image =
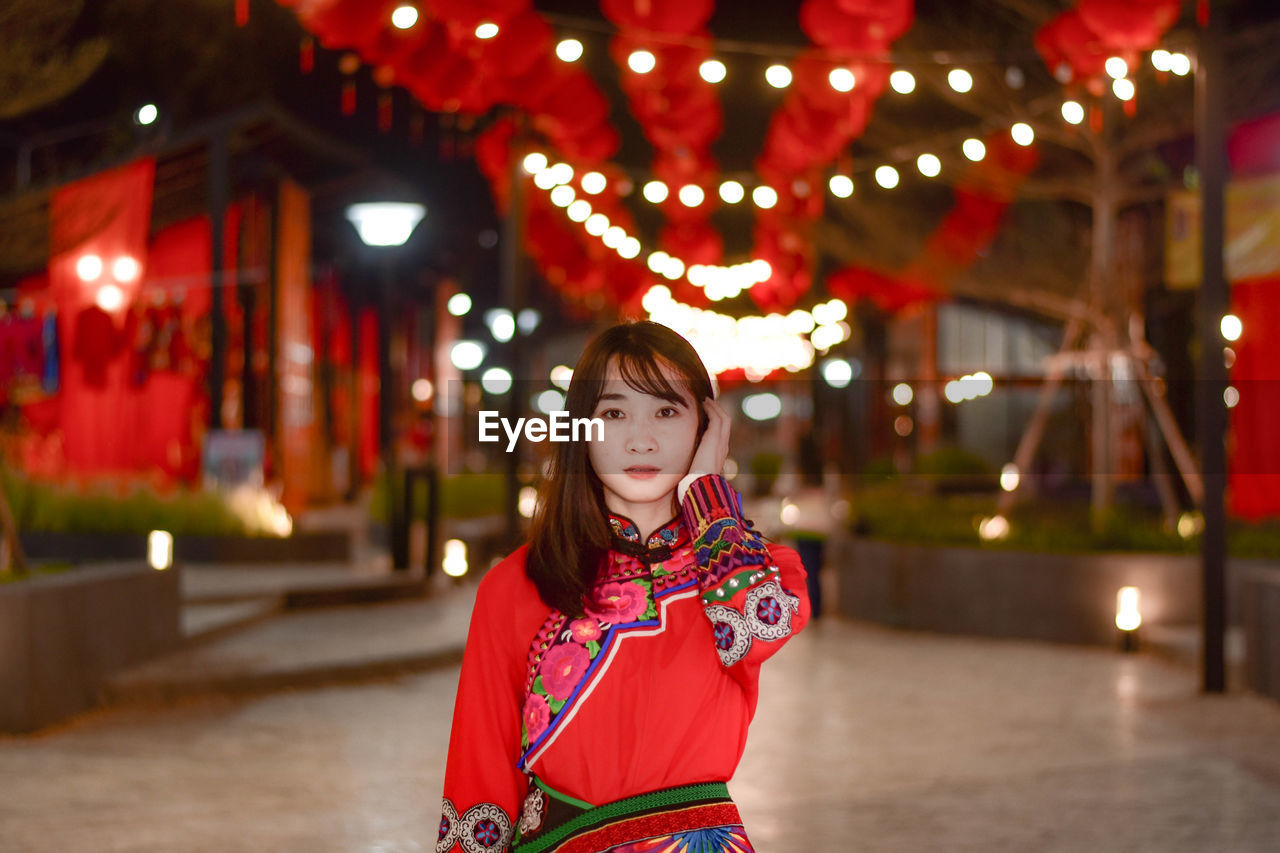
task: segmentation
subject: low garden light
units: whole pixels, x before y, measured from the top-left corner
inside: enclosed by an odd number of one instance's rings
[[[1017,465],[1011,462],[1004,465],[1000,475],[1000,485],[1002,490],[1006,492],[1013,492],[1017,490],[1020,484],[1020,472]]]
[[[980,538],[986,541],[993,541],[1002,540],[1008,537],[1010,530],[1009,521],[1002,515],[998,514],[994,516],[983,518],[979,524],[978,531]]]
[[[150,531],[148,538],[148,562],[150,567],[158,571],[168,570],[172,565],[173,559],[173,538],[170,532],[160,530]]]
[[[466,544],[460,539],[450,539],[445,542],[442,568],[446,575],[457,578],[464,576],[468,572],[467,551]]]
[[[1140,594],[1138,587],[1127,586],[1118,589],[1117,596],[1115,623],[1120,632],[1121,647],[1125,651],[1135,651],[1137,647],[1137,631],[1142,621],[1139,608]]]

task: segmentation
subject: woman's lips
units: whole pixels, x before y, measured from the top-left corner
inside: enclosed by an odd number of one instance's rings
[[[625,469],[624,473],[633,478],[646,480],[651,479],[660,473],[660,469],[654,467],[642,466],[636,466]]]

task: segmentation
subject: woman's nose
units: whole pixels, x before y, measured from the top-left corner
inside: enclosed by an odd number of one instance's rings
[[[626,449],[630,452],[651,452],[657,449],[657,443],[652,429],[646,424],[633,422],[629,427],[626,439]]]

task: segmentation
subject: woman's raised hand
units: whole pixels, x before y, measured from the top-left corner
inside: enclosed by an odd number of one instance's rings
[[[722,474],[725,461],[728,455],[731,424],[730,414],[713,398],[705,398],[702,402],[708,417],[708,425],[700,440],[690,467],[690,471],[703,471],[716,474]]]

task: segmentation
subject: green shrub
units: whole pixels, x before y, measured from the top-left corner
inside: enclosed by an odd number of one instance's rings
[[[504,514],[506,504],[506,482],[504,474],[465,473],[441,477],[441,516],[448,518],[473,518]],[[370,514],[373,519],[383,522],[388,521],[386,477],[379,475],[374,484],[371,497]],[[424,517],[429,487],[425,479],[416,478],[414,484],[415,492],[413,498],[414,510],[418,517]]]

